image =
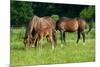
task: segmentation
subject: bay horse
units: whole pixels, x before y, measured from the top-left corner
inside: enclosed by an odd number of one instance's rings
[[[32,39],[32,45],[33,43],[32,47],[36,47],[37,46],[37,42],[42,40],[44,38],[42,37],[47,37],[51,43],[52,45],[53,50],[55,46],[55,32],[54,34],[55,30],[54,21],[51,17],[42,17],[34,16],[28,26],[28,28],[25,35],[25,40],[24,40],[26,48],[30,46],[30,42]]]
[[[85,45],[85,34],[84,30],[86,26],[86,24],[85,20],[84,20],[80,18],[75,18],[71,19],[73,18],[61,17],[61,19],[59,19],[56,23],[56,30],[59,30],[61,35],[61,47],[63,47],[63,45],[65,42],[65,32],[77,32],[77,43],[78,43],[80,38],[80,34],[82,34],[83,40],[83,45]]]

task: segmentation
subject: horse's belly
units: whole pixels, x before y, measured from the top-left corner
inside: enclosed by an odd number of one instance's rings
[[[67,29],[66,32],[73,32],[77,31],[77,29]]]
[[[78,25],[74,25],[76,26],[70,26],[68,27],[67,25],[66,31],[69,32],[74,32],[78,30]]]

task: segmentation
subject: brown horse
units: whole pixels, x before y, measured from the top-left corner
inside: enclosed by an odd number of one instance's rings
[[[42,17],[34,16],[28,26],[28,28],[26,32],[25,39],[25,46],[28,47],[30,46],[30,43],[31,39],[33,43],[32,47],[36,47],[37,46],[37,42],[42,40],[44,38],[42,37],[47,37],[51,42],[52,43],[52,47],[53,49],[55,45],[54,41],[55,43],[55,36],[54,31],[55,33],[54,29],[55,31],[55,27],[53,23],[54,23],[53,19],[50,17]]]
[[[56,30],[59,30],[61,34],[61,42],[62,42],[61,46],[62,48],[65,41],[65,32],[76,32],[77,30],[77,36],[78,34],[77,39],[77,43],[78,43],[80,38],[80,34],[82,34],[83,38],[83,42],[85,45],[85,35],[84,30],[86,26],[86,24],[85,20],[84,20],[80,18],[75,18],[71,19],[66,17],[62,17],[61,19],[57,21],[56,26]]]

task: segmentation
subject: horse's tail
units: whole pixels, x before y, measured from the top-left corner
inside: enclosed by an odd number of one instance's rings
[[[87,33],[86,31],[87,34],[92,30],[93,26],[94,19],[93,21],[93,19],[89,21],[86,20],[82,18],[77,18],[79,21],[80,19],[84,21],[82,22],[85,22],[85,29],[88,29]]]
[[[92,30],[94,21],[92,18],[88,23],[88,24],[89,30],[88,28],[87,34]]]
[[[58,30],[59,29],[58,24],[59,26],[59,20],[58,20],[55,25],[55,29]]]
[[[92,30],[93,26],[93,24],[91,23],[88,24],[89,30],[88,28],[87,34]]]
[[[86,20],[85,20],[82,18],[77,18],[78,22],[82,23],[84,28],[86,29],[87,28],[87,24]]]

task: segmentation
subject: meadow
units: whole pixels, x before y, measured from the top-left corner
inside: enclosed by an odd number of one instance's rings
[[[94,28],[89,34],[86,34],[86,39],[85,46],[83,46],[82,41],[82,36],[78,44],[76,44],[76,41],[77,37],[76,32],[72,33],[66,33],[66,43],[65,43],[63,48],[61,48],[60,34],[58,30],[56,33],[57,45],[55,49],[53,50],[51,49],[51,45],[48,41],[47,43],[47,39],[45,37],[42,44],[42,48],[36,47],[38,48],[32,48],[30,47],[29,49],[25,49],[25,47],[23,43],[23,41],[25,33],[25,29],[24,27],[20,27],[18,28],[11,28],[10,35],[11,33],[10,38],[10,65],[13,66],[28,65],[32,65],[47,64],[57,64],[70,63],[85,62],[94,62],[95,60],[95,32]]]

